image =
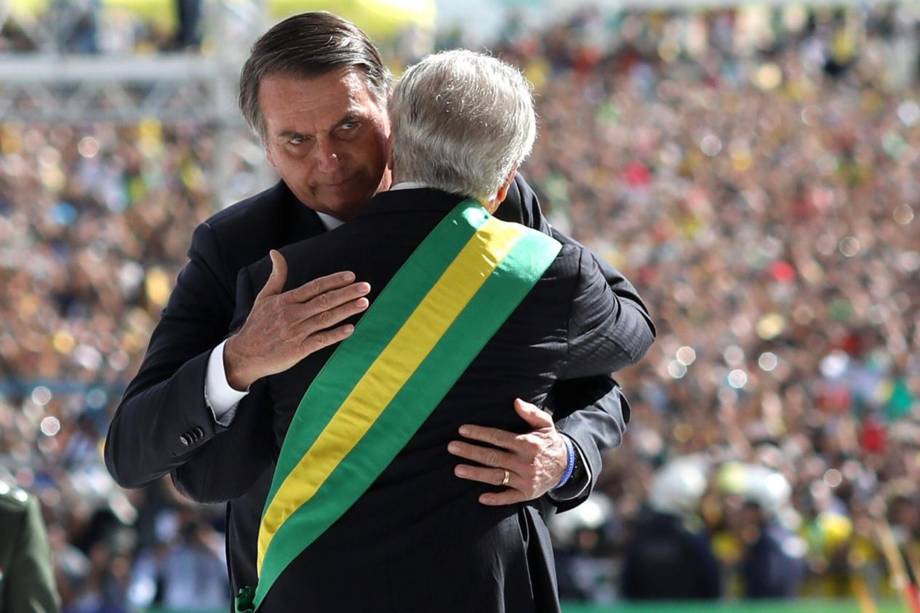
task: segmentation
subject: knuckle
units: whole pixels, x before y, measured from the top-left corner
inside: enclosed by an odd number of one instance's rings
[[[314,298],[319,292],[316,286],[315,282],[310,282],[301,286],[296,290],[296,294],[292,294],[292,299],[303,302]]]

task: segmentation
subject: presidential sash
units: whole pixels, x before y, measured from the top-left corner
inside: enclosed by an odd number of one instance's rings
[[[486,344],[542,276],[562,247],[556,240],[534,230],[494,218],[475,200],[466,200],[457,205],[416,248],[359,321],[352,335],[341,343],[305,392],[284,439],[261,521],[258,540],[258,584],[254,590],[244,587],[237,599],[237,611],[257,610],[267,592],[286,567],[354,504],[398,454]]]

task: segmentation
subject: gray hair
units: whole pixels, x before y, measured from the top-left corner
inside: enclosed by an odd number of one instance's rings
[[[292,16],[276,24],[256,41],[241,73],[240,81],[239,104],[242,114],[251,128],[264,140],[265,136],[265,124],[258,101],[260,84],[264,77],[279,74],[295,77],[312,78],[321,76],[342,68],[355,68],[364,74],[369,91],[381,106],[385,105],[392,83],[392,76],[384,64],[377,49],[362,30],[350,22],[328,12],[309,12]]]
[[[476,198],[483,202],[493,199],[510,172],[522,163],[530,153],[536,137],[536,123],[531,86],[519,70],[495,58],[466,50],[454,50],[431,55],[408,69],[395,87],[389,105],[394,151],[394,176],[400,181],[418,182],[446,191]]]

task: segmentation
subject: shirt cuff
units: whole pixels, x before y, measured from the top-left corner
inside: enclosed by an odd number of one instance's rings
[[[212,350],[208,362],[204,393],[206,403],[211,410],[216,423],[225,427],[229,426],[233,420],[239,402],[247,395],[249,390],[239,391],[231,387],[227,380],[224,365],[224,352],[225,340]]]
[[[579,446],[573,439],[564,433],[560,432],[566,439],[567,444],[570,444],[576,455],[576,468],[571,477],[564,484],[548,492],[549,499],[560,502],[572,500],[582,496],[589,487],[591,483],[591,471]]]

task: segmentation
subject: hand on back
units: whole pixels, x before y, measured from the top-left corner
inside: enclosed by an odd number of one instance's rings
[[[257,296],[248,317],[239,331],[228,340],[224,352],[225,369],[228,382],[233,388],[243,391],[260,378],[285,371],[314,352],[343,340],[353,333],[353,325],[339,325],[348,318],[367,309],[369,303],[366,297],[370,290],[369,284],[355,281],[354,273],[347,271],[324,276],[287,291],[282,291],[287,277],[287,264],[280,252],[273,250],[269,253],[272,261],[272,271],[265,285]]]

